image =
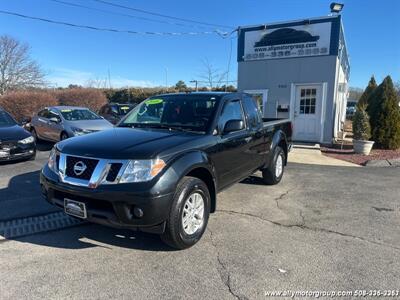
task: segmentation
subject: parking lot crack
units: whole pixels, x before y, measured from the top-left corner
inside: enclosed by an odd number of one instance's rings
[[[208,227],[208,231],[210,232],[210,237],[211,243],[215,249],[216,251],[216,256],[219,267],[218,265],[217,269],[221,279],[224,284],[228,289],[229,293],[236,299],[243,300],[247,300],[248,298],[244,296],[240,295],[238,295],[233,291],[231,283],[231,275],[227,267],[223,261],[222,261],[220,256],[220,252],[216,243],[214,239],[213,233]]]
[[[276,205],[278,209],[281,209],[279,203],[279,201],[283,199],[283,198],[289,194],[290,190],[287,190],[287,191],[283,193],[278,197],[274,198],[274,199],[276,203]]]
[[[220,210],[220,209],[216,211],[218,212],[230,214],[235,214],[253,218],[275,225],[287,228],[293,228],[293,227],[301,229],[306,230],[317,232],[321,232],[338,235],[344,237],[350,238],[365,242],[376,245],[390,248],[396,250],[400,251],[400,248],[389,244],[370,240],[363,237],[358,236],[328,229],[316,227],[312,227],[305,224],[305,220],[304,216],[302,212],[299,213],[302,219],[302,223],[298,224],[286,224],[279,222],[270,220],[258,215],[253,214],[245,212],[239,212],[231,210]]]
[[[300,218],[301,216],[302,221],[300,226],[305,226],[305,218],[301,209],[299,212]]]

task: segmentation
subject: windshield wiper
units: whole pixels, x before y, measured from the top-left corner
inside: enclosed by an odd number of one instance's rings
[[[122,127],[141,128],[153,128],[166,129],[170,131],[176,130],[177,131],[187,132],[196,133],[200,133],[200,132],[185,126],[173,125],[162,123],[123,123],[118,126],[118,127]]]

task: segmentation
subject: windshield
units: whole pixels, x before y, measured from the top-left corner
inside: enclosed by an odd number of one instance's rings
[[[13,118],[7,113],[4,111],[0,111],[0,127],[6,127],[13,126],[17,124]]]
[[[184,94],[186,95],[175,95],[157,96],[144,101],[133,109],[128,115],[118,126],[125,127],[129,126],[136,127],[160,127],[172,129],[185,129],[202,132],[207,131],[212,121],[220,96],[206,95]]]
[[[93,120],[100,119],[102,118],[93,112],[87,109],[61,109],[60,111],[64,119],[68,121]]]

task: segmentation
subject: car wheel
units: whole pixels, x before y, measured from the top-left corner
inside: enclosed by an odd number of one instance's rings
[[[36,143],[39,142],[40,142],[40,140],[35,129],[33,127],[32,129],[31,127],[30,132],[34,139]]]
[[[60,138],[61,141],[69,138],[70,137],[66,134],[68,133],[62,132]]]
[[[161,238],[165,243],[174,248],[179,249],[189,248],[198,242],[202,236],[207,226],[210,210],[210,195],[206,184],[200,179],[192,177],[184,177],[179,183],[175,192],[172,205],[169,216],[166,222],[166,229]]]
[[[268,167],[262,170],[262,174],[264,183],[269,185],[273,185],[278,184],[281,180],[283,176],[284,171],[285,159],[285,154],[282,148],[278,146],[275,149],[274,153],[273,158]]]

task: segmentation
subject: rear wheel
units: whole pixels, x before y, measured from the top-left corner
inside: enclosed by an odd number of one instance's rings
[[[284,171],[285,159],[285,154],[282,148],[278,146],[275,149],[272,160],[271,160],[270,164],[267,168],[262,170],[262,174],[264,183],[269,185],[273,185],[278,184],[281,180],[283,176]]]
[[[190,177],[184,177],[179,183],[175,193],[170,213],[167,220],[165,232],[161,235],[161,239],[170,246],[177,249],[183,249],[191,247],[200,240],[207,226],[210,210],[210,197],[208,189],[205,183],[198,178]]]

